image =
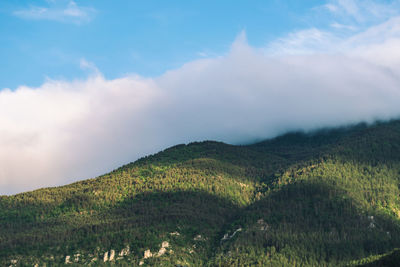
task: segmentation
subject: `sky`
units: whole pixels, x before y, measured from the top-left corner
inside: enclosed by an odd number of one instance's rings
[[[186,62],[200,58],[226,53],[238,33],[245,30],[251,43],[260,46],[284,33],[309,24],[303,16],[310,12],[310,8],[323,3],[319,1],[249,1],[238,0],[233,3],[229,0],[207,1],[145,1],[119,0],[110,2],[106,0],[86,1],[55,0],[39,1],[18,1],[13,0],[0,2],[0,32],[2,36],[0,58],[7,63],[0,66],[0,88],[15,88],[21,85],[40,86],[47,78],[60,79],[86,78],[87,74],[80,66],[80,61],[84,59],[95,64],[106,78],[113,79],[128,74],[135,73],[148,77],[160,75],[168,70],[180,67]]]
[[[234,144],[245,144],[297,130],[311,131],[317,129],[400,117],[400,0],[376,1],[371,0],[267,1],[71,1],[67,0],[27,1],[10,0],[0,2],[0,189],[0,194],[12,194],[42,187],[55,186],[98,176],[139,158],[176,144],[205,140],[216,140]]]

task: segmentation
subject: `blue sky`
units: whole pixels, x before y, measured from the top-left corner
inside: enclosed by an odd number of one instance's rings
[[[255,46],[261,46],[278,37],[298,29],[326,24],[322,18],[313,18],[313,8],[324,5],[325,1],[316,0],[300,1],[294,0],[280,1],[276,0],[266,1],[231,1],[227,0],[213,1],[77,1],[64,0],[42,1],[12,1],[0,1],[0,34],[1,38],[0,57],[3,63],[0,67],[0,88],[15,88],[21,85],[38,86],[44,82],[46,78],[59,79],[70,79],[87,77],[87,72],[80,67],[80,60],[84,59],[95,64],[107,78],[116,78],[131,72],[146,76],[160,75],[167,70],[179,67],[189,61],[198,58],[223,54],[227,52],[234,39],[242,30],[246,31],[249,43]],[[78,11],[69,15],[63,14],[69,9]]]
[[[74,1],[68,0],[22,1],[0,1],[0,194],[10,194],[43,187],[60,185],[83,179],[95,177],[144,156],[177,144],[206,140],[215,140],[233,144],[247,144],[291,131],[310,131],[321,128],[400,118],[400,0],[336,0],[314,1],[287,0],[251,1]]]

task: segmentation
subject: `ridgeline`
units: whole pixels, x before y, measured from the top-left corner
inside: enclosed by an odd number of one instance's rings
[[[253,145],[236,146],[210,141],[174,146],[156,154],[138,160],[102,176],[60,187],[42,189],[17,195],[0,197],[0,266],[79,266],[83,265],[102,266],[353,266],[397,266],[399,259],[400,237],[400,120],[366,126],[362,124],[350,127],[331,129],[310,133],[291,133]]]

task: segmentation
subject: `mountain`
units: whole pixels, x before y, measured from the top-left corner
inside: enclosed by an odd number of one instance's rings
[[[0,266],[56,266],[60,265],[129,266],[367,266],[395,266],[399,259],[400,231],[400,120],[388,122],[379,122],[369,126],[364,124],[309,133],[290,133],[252,145],[236,146],[210,141],[178,145],[124,166],[100,177],[59,187],[43,189],[0,198]]]

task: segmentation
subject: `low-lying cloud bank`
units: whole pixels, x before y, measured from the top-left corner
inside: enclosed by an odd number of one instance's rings
[[[138,76],[129,76],[107,81],[99,72],[85,80],[71,81],[49,80],[38,88],[20,87],[13,91],[6,89],[0,91],[0,194],[8,194],[48,186],[60,185],[101,174],[144,155],[158,151],[174,144],[200,140],[218,140],[230,143],[245,143],[258,139],[268,138],[292,130],[310,130],[322,127],[400,117],[400,18],[393,18],[356,35],[342,39],[335,37],[335,47],[324,48],[322,52],[311,52],[298,43],[294,34],[263,49],[248,46],[243,32],[236,40],[227,54],[220,57],[197,60],[155,78],[148,79]],[[316,34],[320,37],[312,45],[321,47],[332,42],[330,35]],[[301,39],[310,34],[315,37],[315,31],[301,32]]]

